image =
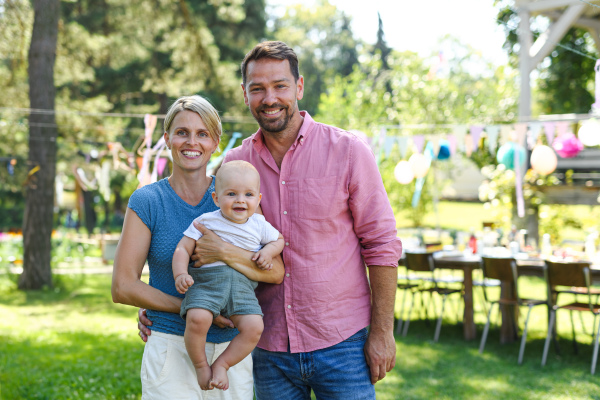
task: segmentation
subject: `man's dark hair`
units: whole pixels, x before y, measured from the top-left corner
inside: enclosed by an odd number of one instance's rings
[[[300,74],[299,75],[298,59],[296,54],[293,49],[283,42],[279,41],[266,41],[256,45],[251,51],[247,53],[241,64],[241,70],[244,87],[246,85],[247,71],[247,66],[250,61],[254,61],[266,58],[281,60],[288,60],[291,72],[297,82],[299,78]]]

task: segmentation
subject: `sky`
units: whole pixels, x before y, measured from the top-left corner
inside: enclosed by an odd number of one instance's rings
[[[448,34],[458,38],[463,43],[471,45],[475,49],[480,51],[484,58],[498,65],[507,63],[507,57],[502,47],[505,37],[501,28],[496,23],[496,11],[493,5],[493,0],[337,0],[329,0],[329,2],[352,17],[353,23],[352,28],[356,37],[373,44],[376,40],[378,26],[377,11],[381,15],[386,41],[389,47],[400,51],[409,50],[414,51],[425,57],[442,50],[439,44],[439,39]],[[308,5],[314,4],[315,0],[267,0],[267,4],[275,6],[288,5],[300,3]]]

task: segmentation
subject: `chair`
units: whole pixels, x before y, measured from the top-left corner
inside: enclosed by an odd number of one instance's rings
[[[407,292],[411,292],[411,304],[415,303],[414,302],[414,297],[417,289],[420,285],[423,280],[422,278],[414,275],[407,274],[405,275],[399,275],[398,277],[397,288],[403,291],[398,322],[396,329],[396,334],[401,334],[404,321],[405,308],[405,304]],[[418,283],[412,283],[414,282],[420,282]]]
[[[432,253],[421,253],[405,252],[406,257],[405,262],[407,270],[419,272],[427,272],[430,276],[426,278],[429,282],[431,282],[429,286],[420,286],[415,291],[421,293],[421,301],[423,297],[423,293],[436,293],[442,296],[442,302],[436,327],[434,337],[434,342],[438,342],[441,329],[441,325],[444,311],[446,298],[450,295],[455,293],[462,294],[462,289],[456,289],[439,286],[439,282],[434,273],[434,261]],[[414,295],[411,304],[406,322],[403,329],[403,336],[407,335],[410,319],[414,304]]]
[[[519,353],[518,364],[522,364],[523,357],[526,343],[528,323],[531,311],[534,306],[548,304],[546,300],[528,299],[520,297],[518,287],[518,277],[516,261],[512,258],[500,258],[482,257],[482,269],[484,278],[491,279],[496,279],[502,282],[510,283],[514,285],[516,298],[512,299],[505,299],[501,297],[495,300],[490,300],[487,287],[483,285],[485,300],[491,305],[487,314],[487,321],[483,333],[480,345],[479,352],[483,353],[486,342],[491,320],[491,315],[494,305],[498,305],[498,310],[500,305],[515,306],[528,306],[528,311],[524,326]]]
[[[591,369],[591,374],[595,373],[598,354],[600,325],[596,327],[597,316],[600,314],[600,304],[592,303],[592,296],[595,295],[595,289],[591,289],[591,283],[590,264],[586,262],[566,262],[546,261],[546,278],[549,295],[561,293],[572,293],[578,295],[585,295],[588,302],[578,302],[576,297],[574,302],[562,305],[554,304],[551,309],[547,336],[544,347],[544,351],[542,359],[542,366],[546,365],[550,339],[555,336],[555,332],[554,327],[556,319],[556,312],[560,309],[565,309],[570,311],[573,339],[573,344],[577,352],[577,345],[573,317],[573,311],[586,312],[591,312],[594,316],[594,324],[592,334],[594,338],[594,346]],[[556,286],[570,287],[573,289],[561,290],[555,289]]]

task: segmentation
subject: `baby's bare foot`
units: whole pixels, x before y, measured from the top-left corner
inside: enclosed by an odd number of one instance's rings
[[[196,368],[196,370],[198,382],[202,390],[211,390],[214,388],[211,384],[212,372],[211,367],[207,365],[208,366]]]
[[[227,390],[229,386],[227,373],[227,369],[223,366],[213,365],[212,370],[212,378],[210,383],[213,387],[223,390]]]

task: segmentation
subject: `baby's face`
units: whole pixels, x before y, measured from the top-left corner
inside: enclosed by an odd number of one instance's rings
[[[233,222],[241,224],[246,222],[250,216],[254,214],[260,202],[261,196],[259,189],[259,182],[258,177],[254,174],[244,170],[234,172],[220,178],[216,190],[213,194],[214,201],[220,208],[223,215],[228,219]]]

